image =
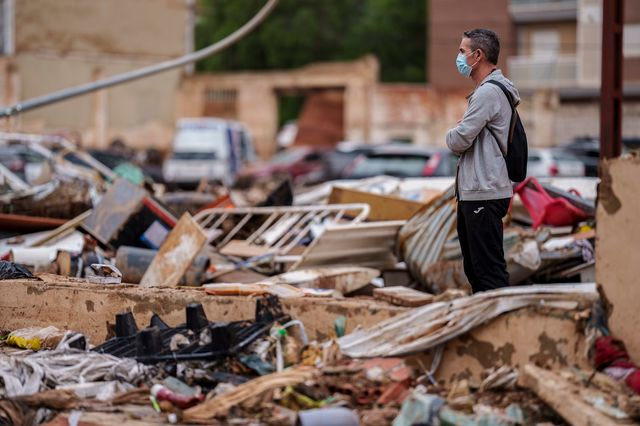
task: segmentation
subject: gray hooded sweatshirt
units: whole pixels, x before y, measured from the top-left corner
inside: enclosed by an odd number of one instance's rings
[[[448,148],[459,156],[456,184],[458,199],[462,201],[473,201],[509,198],[513,196],[512,183],[509,178],[504,157],[507,151],[508,135],[511,117],[511,108],[505,95],[498,86],[485,82],[495,80],[503,84],[512,94],[517,104],[520,100],[518,92],[512,82],[505,77],[500,70],[495,70],[485,78],[468,98],[468,106],[462,119],[457,126],[447,132],[446,141]]]

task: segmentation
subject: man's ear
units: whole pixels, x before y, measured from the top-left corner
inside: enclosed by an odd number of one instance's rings
[[[483,57],[484,56],[484,52],[480,49],[477,49],[474,53],[475,60],[479,62]]]

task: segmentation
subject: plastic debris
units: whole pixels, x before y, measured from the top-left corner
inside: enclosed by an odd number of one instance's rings
[[[0,260],[0,280],[4,280],[26,278],[33,278],[31,272],[24,267],[18,264],[4,260]]]

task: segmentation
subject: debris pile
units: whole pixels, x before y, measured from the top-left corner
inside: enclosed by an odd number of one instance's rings
[[[134,419],[154,423],[319,425],[499,424],[509,425],[567,421],[572,424],[615,424],[640,419],[640,371],[619,342],[609,335],[602,303],[593,275],[596,226],[594,201],[532,178],[518,185],[505,225],[504,244],[511,287],[471,295],[462,267],[456,231],[456,204],[451,178],[400,179],[383,176],[361,181],[326,182],[315,187],[293,187],[288,179],[232,188],[204,181],[196,191],[165,193],[162,187],[124,167],[113,171],[73,147],[72,153],[85,161],[83,167],[68,160],[65,153],[26,138],[50,158],[40,177],[28,182],[3,169],[2,222],[16,224],[0,242],[0,285],[7,294],[20,288],[33,298],[30,307],[0,306],[16,314],[0,324],[0,423],[35,424],[50,420],[107,424]],[[46,323],[47,312],[24,313],[51,295],[68,290],[85,298],[78,306],[63,307],[82,319],[72,322]],[[530,333],[531,346],[514,344],[516,335]],[[97,332],[82,321],[107,323]],[[527,330],[514,329],[510,323],[525,324]]]

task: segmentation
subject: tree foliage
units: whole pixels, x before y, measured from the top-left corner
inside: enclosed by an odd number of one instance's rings
[[[381,80],[389,81],[424,82],[425,73],[426,39],[426,0],[281,0],[276,9],[258,29],[235,45],[198,63],[197,69],[201,71],[257,70],[299,67],[313,62],[355,59],[369,53],[376,55],[381,63]],[[199,0],[196,30],[196,48],[202,48],[228,35],[253,16],[264,4],[264,0]]]

